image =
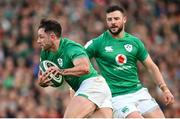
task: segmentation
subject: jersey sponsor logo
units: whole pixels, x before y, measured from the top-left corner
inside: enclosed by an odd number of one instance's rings
[[[63,61],[62,58],[58,58],[57,60],[60,67],[64,66],[63,65]]]
[[[130,44],[126,44],[125,46],[124,44],[124,49],[125,47],[126,51],[131,52],[132,50],[132,45]]]
[[[118,66],[120,67],[115,67],[114,71],[115,70],[127,70],[133,67],[131,66]]]
[[[106,46],[105,49],[106,52],[113,52],[113,50],[112,46]]]
[[[122,54],[118,54],[116,57],[116,59],[115,59],[118,65],[122,65],[126,63],[127,61],[127,60],[126,56]]]

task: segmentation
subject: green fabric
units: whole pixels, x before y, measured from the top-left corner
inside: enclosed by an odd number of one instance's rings
[[[100,72],[106,80],[108,84],[110,87],[113,97],[119,95],[131,93],[136,91],[142,88],[143,87],[138,77],[137,66],[137,60],[143,61],[147,58],[148,54],[148,53],[143,44],[141,40],[136,37],[129,34],[125,32],[123,38],[117,39],[113,38],[107,30],[106,32],[99,36],[100,37],[95,38],[88,42],[85,46],[87,53],[90,58],[95,57],[95,58],[100,70]]]
[[[79,44],[75,43],[75,42],[70,40],[66,38],[62,38],[61,40],[60,38],[60,44],[59,48],[57,52],[53,52],[42,50],[41,53],[41,61],[45,60],[49,60],[53,62],[61,69],[71,68],[74,67],[73,60],[74,60],[81,57],[88,57],[84,48],[84,47]],[[79,76],[81,77],[69,76],[64,76],[64,78],[71,87],[76,91],[79,87],[82,82],[87,79],[91,77],[94,77],[98,75],[96,71],[90,63],[90,73],[85,75]]]
[[[78,96],[80,96],[84,97],[88,99],[88,96],[84,94],[78,94]]]
[[[14,85],[14,77],[12,76],[8,76],[7,79],[6,78],[3,82],[3,86],[8,89],[12,88]]]

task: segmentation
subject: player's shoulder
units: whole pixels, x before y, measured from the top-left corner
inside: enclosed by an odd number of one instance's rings
[[[140,40],[138,37],[132,34],[125,32],[125,36],[133,40]]]
[[[104,32],[98,36],[93,38],[94,39],[89,40],[95,43],[101,42],[101,43],[106,40],[103,40],[107,38],[107,31]]]
[[[63,40],[64,44],[69,45],[80,45],[80,44],[68,38],[63,38]]]
[[[104,32],[94,39],[102,40],[105,39],[108,35],[108,31],[106,31]]]
[[[143,41],[139,40],[141,39],[136,36],[132,34],[125,32],[126,37],[128,37],[128,39],[129,39],[133,42],[138,43]]]
[[[84,47],[82,45],[72,40],[67,38],[63,38],[64,46],[73,48],[74,47]]]
[[[70,44],[74,44],[75,42],[68,38],[64,38],[66,37],[62,38],[63,44],[67,44],[65,45]]]
[[[94,45],[94,46],[98,45],[98,44],[103,42],[103,40],[105,32],[100,35],[91,39],[84,45],[85,49],[87,49],[90,45]]]

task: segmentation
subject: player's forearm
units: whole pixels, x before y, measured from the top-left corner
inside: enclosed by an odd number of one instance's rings
[[[63,75],[66,76],[64,75],[78,76],[84,75],[89,73],[89,66],[85,65],[80,65],[76,66],[72,68],[65,69],[62,71],[62,75]]]
[[[69,91],[70,98],[73,98],[74,94],[75,96],[75,92],[70,86]]]
[[[160,71],[158,67],[154,64],[155,65],[151,68],[152,69],[148,71],[150,72],[153,77],[154,75],[154,78],[156,83],[163,92],[169,91],[169,90],[166,84]]]

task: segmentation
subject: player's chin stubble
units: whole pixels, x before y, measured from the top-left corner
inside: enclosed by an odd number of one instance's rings
[[[111,34],[116,36],[117,35],[122,31],[123,27],[121,27],[115,32],[113,32],[109,27],[109,30]]]
[[[50,50],[53,44],[46,44],[44,48],[42,49],[46,50]]]

